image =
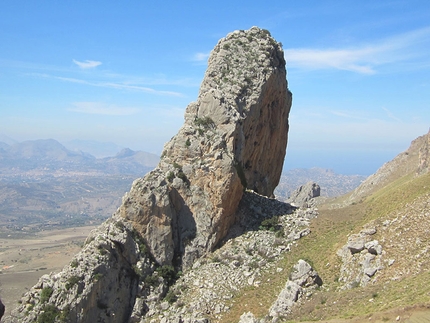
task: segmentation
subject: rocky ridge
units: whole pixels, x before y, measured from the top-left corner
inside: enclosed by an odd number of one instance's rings
[[[287,250],[289,243],[309,233],[308,221],[316,212],[296,213],[297,219],[284,227],[279,224],[285,215],[291,214],[292,208],[286,204],[273,208],[278,202],[263,196],[272,196],[281,174],[288,136],[288,118],[292,97],[287,87],[285,64],[282,48],[270,35],[268,31],[254,27],[249,30],[233,32],[216,45],[209,58],[208,67],[197,101],[190,104],[186,109],[184,125],[165,147],[159,165],[143,178],[137,179],[116,213],[89,236],[83,249],[61,273],[46,275],[21,300],[22,305],[14,312],[10,322],[32,322],[51,319],[70,322],[147,322],[156,317],[164,322],[180,322],[183,308],[176,312],[169,302],[180,298],[172,285],[181,286],[181,281],[188,285],[186,278],[203,257],[222,244],[227,245],[227,239],[251,239],[261,243],[261,248],[253,241],[254,252],[260,252],[252,260],[243,255],[237,264],[245,269],[258,260],[262,267],[281,252]],[[198,297],[198,303],[191,303],[193,313],[206,315],[227,310],[224,304],[210,301],[217,307],[208,309],[204,302],[215,298]],[[282,226],[286,241],[273,248],[273,236]],[[256,233],[249,238],[245,233],[259,223],[270,235]],[[251,210],[252,203],[246,206],[240,204],[242,200],[259,201],[260,205]],[[245,280],[238,277],[230,287],[250,282],[250,276]],[[186,322],[204,322],[205,318],[188,317]],[[276,210],[277,214],[264,223],[264,219]],[[186,271],[178,281],[180,268]],[[265,209],[263,201],[272,207]],[[172,317],[163,313],[168,309]],[[251,276],[256,278],[258,274],[251,272]]]
[[[351,193],[346,202],[347,204],[358,202],[389,183],[406,174],[414,173],[417,176],[424,174],[429,171],[430,155],[430,129],[428,133],[413,140],[409,148],[395,157],[394,159],[386,163],[378,169],[378,171],[370,176],[359,186]]]

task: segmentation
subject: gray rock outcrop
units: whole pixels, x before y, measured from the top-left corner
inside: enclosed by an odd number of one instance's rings
[[[303,295],[309,292],[317,287],[322,285],[322,281],[317,272],[304,260],[300,259],[296,265],[294,266],[289,278],[278,297],[269,310],[269,317],[272,322],[277,322],[282,319],[285,319],[291,311],[291,309],[302,296]]]
[[[429,132],[425,135],[422,146],[420,147],[419,152],[419,165],[417,171],[417,175],[421,175],[429,171],[430,159],[430,129]]]
[[[165,145],[159,165],[145,177],[135,181],[117,213],[131,222],[147,243],[150,252],[159,264],[172,264],[173,260],[182,260],[184,266],[190,266],[194,260],[215,247],[235,221],[234,216],[245,187],[270,197],[279,181],[285,154],[288,135],[288,118],[292,97],[287,87],[285,63],[281,46],[264,30],[254,27],[246,31],[236,31],[219,41],[209,57],[208,66],[197,101],[190,104],[186,110],[184,124],[175,137]]]
[[[378,240],[372,239],[372,237],[377,231],[375,227],[363,228],[358,234],[349,235],[347,243],[342,248],[337,251],[337,255],[342,258],[342,265],[340,271],[339,281],[343,283],[343,289],[347,289],[359,286],[364,286],[374,279],[375,274],[383,268],[383,260],[382,262],[383,249]]]
[[[302,185],[293,192],[286,202],[298,207],[312,207],[316,205],[315,198],[320,197],[320,187],[317,183],[313,182],[309,182],[304,185]]]
[[[243,313],[240,318],[239,323],[257,323],[259,322],[251,312],[245,312],[247,313]]]

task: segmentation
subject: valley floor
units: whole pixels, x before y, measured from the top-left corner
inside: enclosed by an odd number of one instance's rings
[[[18,305],[18,301],[25,292],[31,287],[36,284],[40,277],[51,272],[57,272],[61,270],[81,248],[84,241],[94,226],[81,227],[56,230],[43,231],[31,236],[22,237],[17,239],[12,236],[0,239],[0,296],[6,307],[6,312],[5,316],[9,315],[12,309]]]

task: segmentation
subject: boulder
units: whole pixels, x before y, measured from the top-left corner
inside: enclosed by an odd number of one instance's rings
[[[277,299],[272,305],[269,310],[269,316],[272,322],[277,322],[285,318],[291,311],[291,309],[300,298],[310,290],[322,285],[322,280],[316,271],[304,260],[300,259],[298,262],[293,268],[289,278]]]
[[[240,317],[239,323],[258,323],[258,321],[255,317],[251,312],[245,312],[247,313],[243,313]]]
[[[350,235],[346,244],[337,251],[337,255],[342,258],[342,265],[340,269],[340,274],[339,281],[344,283],[342,289],[349,289],[358,286],[365,286],[372,280],[376,279],[377,272],[383,269],[383,264],[382,257],[384,253],[382,245],[380,245],[378,240],[371,240],[372,237],[377,231],[375,227],[371,226],[362,230],[357,234]]]
[[[294,191],[292,193],[287,202],[294,206],[301,207],[309,207],[316,206],[313,199],[320,196],[320,187],[317,183],[313,182],[309,182],[301,186]]]
[[[285,156],[289,125],[288,120],[292,96],[287,86],[285,64],[282,48],[270,35],[268,31],[254,27],[246,31],[237,31],[220,40],[212,51],[208,61],[208,67],[197,100],[186,108],[184,124],[177,134],[165,145],[159,165],[143,178],[135,181],[130,191],[124,198],[118,214],[131,222],[144,239],[153,257],[161,265],[172,264],[174,259],[186,267],[203,254],[212,250],[225,235],[235,221],[235,214],[245,189],[250,189],[262,195],[271,196],[279,181]]]
[[[347,247],[350,250],[351,254],[359,253],[360,252],[365,249],[365,245],[366,241],[365,237],[359,234],[353,234],[348,238]]]

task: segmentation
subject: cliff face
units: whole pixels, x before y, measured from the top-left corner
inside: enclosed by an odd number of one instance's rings
[[[137,179],[115,214],[89,236],[83,249],[61,273],[44,276],[21,300],[22,305],[14,312],[10,322],[33,322],[50,317],[69,322],[138,322],[153,314],[153,304],[159,303],[166,295],[169,286],[176,278],[176,270],[191,267],[199,257],[213,250],[239,217],[237,211],[245,189],[251,189],[262,195],[271,196],[280,178],[288,136],[288,119],[292,97],[287,87],[285,63],[281,46],[271,37],[269,32],[253,26],[250,30],[233,32],[218,42],[211,54],[207,70],[196,102],[191,103],[186,109],[184,125],[165,147],[159,165],[143,178]]]
[[[242,196],[245,187],[270,197],[279,181],[285,155],[288,135],[288,118],[292,97],[287,87],[285,64],[281,47],[266,31],[254,27],[247,31],[236,31],[219,41],[210,55],[208,66],[197,101],[190,104],[186,109],[184,125],[165,147],[158,167],[144,178],[136,181],[118,211],[121,216],[131,221],[144,238],[151,253],[159,264],[171,264],[175,261],[187,266],[204,253],[213,249],[235,221],[234,215]]]

